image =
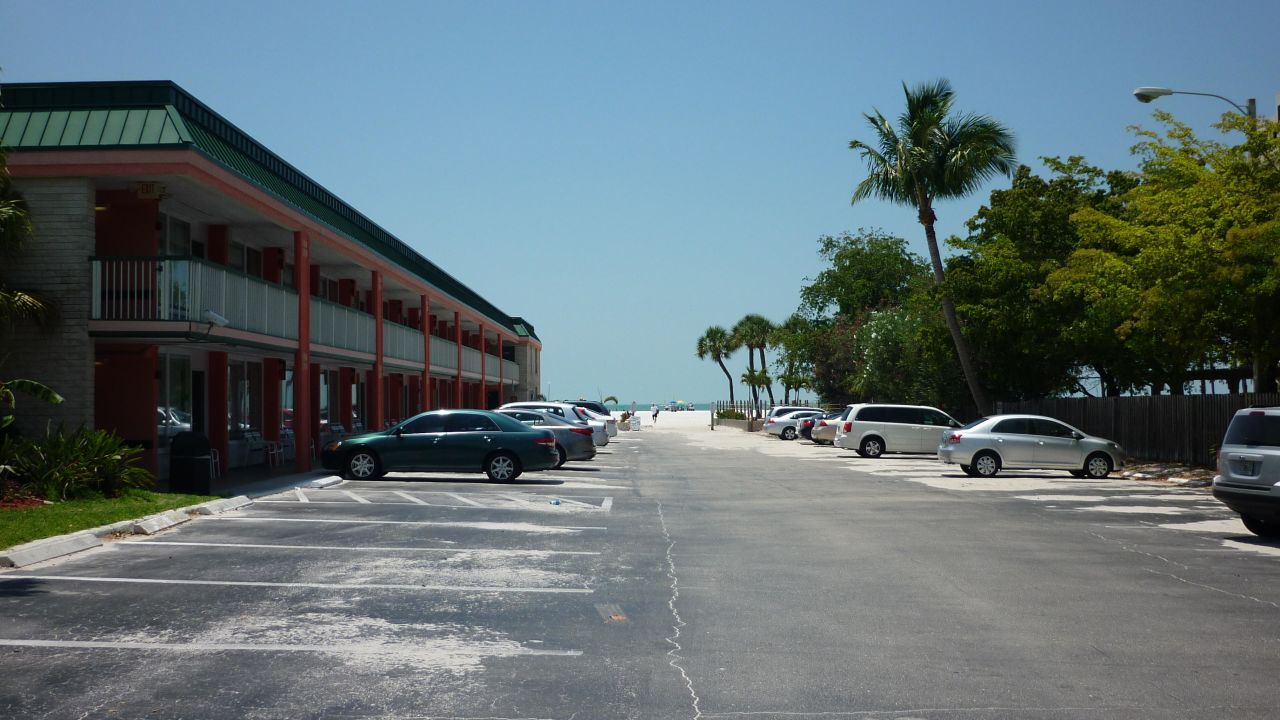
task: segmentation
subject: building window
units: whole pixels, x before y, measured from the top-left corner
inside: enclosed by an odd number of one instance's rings
[[[233,439],[242,438],[246,432],[262,432],[263,378],[263,367],[261,362],[251,362],[233,361],[228,363],[228,424],[229,436]]]
[[[191,362],[188,356],[166,353],[161,353],[159,359],[160,376],[157,397],[157,414],[158,436],[161,447],[167,447],[171,438],[180,432],[193,430]]]
[[[245,271],[250,275],[256,277],[262,277],[262,270],[263,264],[261,251],[250,247],[245,247]]]

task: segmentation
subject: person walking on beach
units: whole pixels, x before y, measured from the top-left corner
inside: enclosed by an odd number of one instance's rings
[[[652,406],[653,411],[652,414],[652,420],[655,425],[660,411],[659,407],[655,403]]]

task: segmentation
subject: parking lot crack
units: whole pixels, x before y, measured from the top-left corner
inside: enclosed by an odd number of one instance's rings
[[[694,720],[704,717],[700,708],[700,699],[694,687],[692,680],[682,662],[684,658],[680,653],[683,649],[679,641],[683,628],[687,625],[682,619],[676,604],[679,598],[679,582],[675,567],[673,553],[676,543],[672,538],[666,523],[661,502],[657,502],[657,508],[663,535],[667,543],[665,556],[668,576],[671,580],[671,596],[668,603],[673,618],[672,634],[665,639],[673,648],[667,652],[670,666],[678,671],[691,697],[691,706],[694,712]]]

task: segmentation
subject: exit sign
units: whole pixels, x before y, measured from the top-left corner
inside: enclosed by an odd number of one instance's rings
[[[166,188],[163,184],[156,182],[137,182],[135,185],[135,190],[139,199],[160,199],[163,195]]]

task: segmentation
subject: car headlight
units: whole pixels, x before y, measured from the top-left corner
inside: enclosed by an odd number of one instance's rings
[[[338,440],[339,441],[333,441],[327,444],[324,449],[330,452],[337,451],[342,445],[342,441]]]

